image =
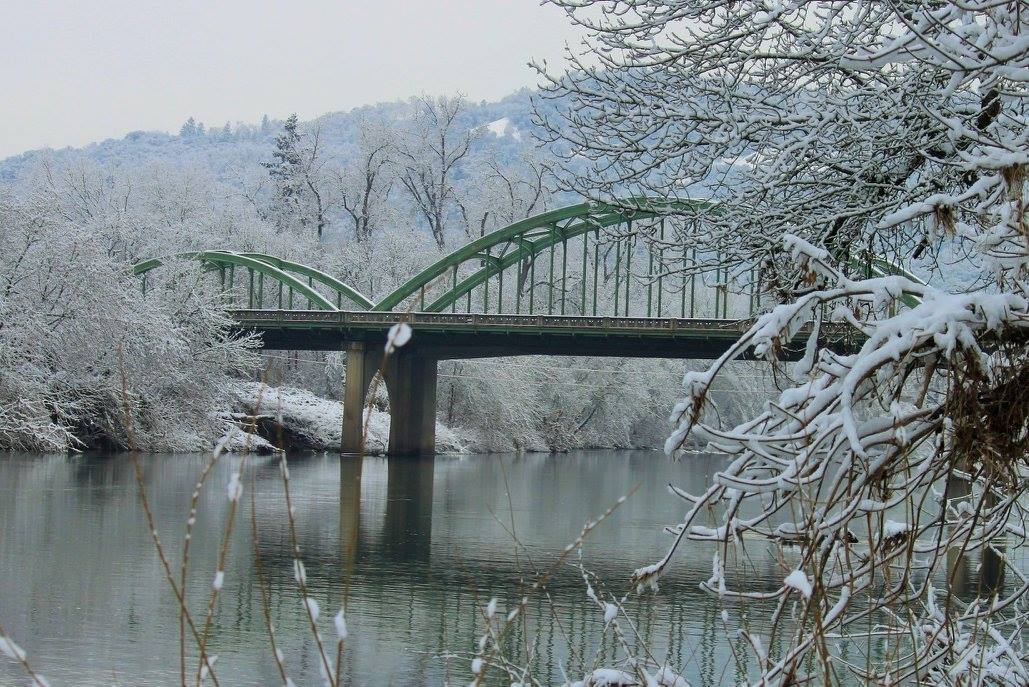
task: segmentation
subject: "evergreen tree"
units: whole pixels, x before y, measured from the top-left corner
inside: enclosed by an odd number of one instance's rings
[[[200,125],[198,129],[198,124],[192,115],[187,120],[180,129],[180,136],[184,138],[193,138],[198,135],[198,131],[202,133],[202,125]]]
[[[299,131],[298,118],[294,112],[285,122],[283,131],[276,139],[276,147],[272,154],[273,161],[262,163],[275,183],[278,221],[281,229],[298,224],[302,229],[314,224],[320,239],[327,223],[325,202],[320,188],[321,164],[319,157],[319,138],[316,133],[312,138]]]

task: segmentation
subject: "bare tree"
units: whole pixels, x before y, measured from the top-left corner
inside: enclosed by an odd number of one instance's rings
[[[96,444],[126,445],[128,428],[122,411],[129,406],[139,446],[179,450],[204,448],[225,429],[220,414],[228,402],[228,387],[255,364],[252,338],[233,335],[216,293],[196,287],[198,275],[178,271],[172,266],[155,276],[147,295],[141,295],[138,280],[126,276],[126,261],[120,250],[112,252],[112,232],[96,221],[104,202],[81,205],[83,190],[100,188],[90,181],[84,185],[52,186],[49,178],[39,190],[24,199],[6,198],[0,201],[0,239],[6,248],[0,260],[0,450],[22,449],[59,451]],[[69,216],[69,207],[83,210],[82,214]],[[82,178],[76,171],[68,171],[73,181]]]
[[[549,76],[547,96],[571,101],[563,116],[537,110],[537,117],[567,152],[562,186],[604,201],[630,196],[715,197],[719,208],[698,213],[677,238],[736,268],[736,280],[758,265],[773,274],[761,285],[782,300],[705,372],[688,374],[667,450],[673,453],[689,438],[708,442],[733,458],[702,493],[677,492],[688,504],[667,555],[633,576],[640,588],[657,583],[684,539],[711,542],[716,549],[706,590],[719,597],[770,605],[772,636],[764,641],[740,622],[760,670],[760,684],[841,683],[844,671],[876,684],[1029,684],[1025,640],[1029,580],[1005,552],[1009,535],[1024,540],[1029,459],[1029,354],[1029,227],[1027,221],[1029,18],[1024,3],[1004,0],[767,3],[670,0],[551,0],[585,31],[592,50],[567,73]],[[804,325],[812,327],[801,362],[783,372],[788,388],[751,419],[734,426],[719,420],[709,395],[728,363],[750,353],[774,364]],[[797,547],[777,589],[757,590],[726,571],[754,537]],[[898,648],[859,666],[845,661],[828,636],[872,639],[875,633],[892,636]],[[915,259],[928,284],[912,276],[872,276],[872,255]],[[851,325],[860,343],[846,354],[823,347],[823,318]],[[980,585],[960,585],[960,570],[969,556],[979,557]],[[949,253],[959,269],[941,270],[932,257]],[[777,634],[791,606],[795,622]],[[718,512],[716,528],[700,520]]]
[[[462,190],[457,201],[468,238],[477,238],[494,229],[502,227],[545,210],[548,192],[544,182],[545,167],[538,159],[526,155],[518,164],[504,165],[491,154],[470,164],[470,181]]]
[[[366,241],[378,227],[388,209],[388,201],[394,184],[397,147],[395,133],[380,122],[366,122],[359,123],[360,131],[357,151],[353,161],[337,176],[341,206],[352,221],[355,235],[359,241]]]
[[[867,252],[900,255],[931,253],[946,225],[946,212],[938,226],[905,223],[880,231],[875,219],[963,183],[962,154],[975,141],[972,132],[1013,123],[998,121],[1003,91],[989,88],[948,90],[936,83],[930,69],[891,69],[872,74],[844,56],[878,49],[884,39],[880,26],[905,27],[905,16],[916,16],[921,3],[903,3],[903,13],[890,3],[801,2],[790,11],[765,8],[762,2],[733,3],[731,10],[706,2],[556,2],[588,33],[597,49],[586,60],[573,55],[573,70],[550,78],[545,97],[571,99],[567,117],[538,107],[537,119],[563,145],[557,148],[577,173],[562,175],[561,187],[597,199],[630,196],[718,197],[727,200],[722,212],[685,225],[681,241],[721,251],[740,264],[776,266],[784,257],[777,243],[767,239],[788,231],[827,248],[848,272],[847,258]],[[998,8],[1016,8],[1019,2],[987,2]],[[952,122],[960,121],[966,135],[956,135]]]
[[[419,214],[426,222],[438,246],[442,249],[445,244],[445,231],[448,217],[455,205],[454,175],[459,163],[469,152],[475,132],[459,129],[457,120],[465,104],[463,97],[439,97],[434,99],[421,97],[414,128],[399,149],[400,168],[399,173],[401,183],[411,198]]]

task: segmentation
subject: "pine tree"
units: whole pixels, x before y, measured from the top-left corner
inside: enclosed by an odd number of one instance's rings
[[[326,209],[319,183],[320,172],[319,139],[317,135],[310,138],[299,130],[298,119],[294,112],[285,122],[283,131],[276,139],[276,147],[272,154],[273,161],[262,163],[275,183],[280,229],[297,222],[303,228],[315,223],[319,240],[327,223],[325,213]]]
[[[184,138],[195,138],[198,134],[198,126],[196,120],[191,115],[180,129],[180,136]]]

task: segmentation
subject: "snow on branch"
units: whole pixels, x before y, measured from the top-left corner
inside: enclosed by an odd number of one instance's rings
[[[701,587],[719,597],[772,603],[772,628],[789,609],[796,624],[782,640],[763,643],[748,630],[747,642],[759,656],[762,684],[839,679],[827,636],[903,635],[911,640],[905,649],[856,671],[868,681],[994,684],[1025,684],[1026,578],[1010,561],[1008,534],[1024,537],[1029,440],[1029,229],[1025,214],[1029,175],[1029,13],[1022,2],[999,0],[887,3],[550,0],[587,34],[585,53],[570,53],[570,69],[556,75],[540,64],[547,97],[571,102],[566,115],[538,109],[535,117],[567,154],[560,184],[597,201],[625,196],[711,197],[719,209],[690,211],[674,240],[703,255],[718,256],[739,293],[758,284],[768,306],[737,342],[707,369],[684,376],[685,398],[673,409],[669,454],[697,439],[729,457],[701,495],[672,489],[688,503],[667,554],[632,577],[639,589],[655,584],[686,540],[715,544],[712,578]],[[710,400],[713,386],[733,362],[751,355],[779,372],[781,391],[744,422],[724,424]],[[796,550],[777,590],[735,589],[726,570],[755,538]],[[955,575],[966,559],[978,560],[981,585],[962,588]],[[801,359],[787,371],[778,365],[799,334],[808,337]],[[827,345],[826,323],[852,329],[851,345]],[[884,262],[907,267],[888,277],[879,268]],[[944,602],[935,592],[948,585]]]

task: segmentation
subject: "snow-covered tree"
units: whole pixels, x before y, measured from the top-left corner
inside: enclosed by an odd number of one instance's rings
[[[705,372],[685,375],[686,398],[674,410],[670,453],[689,437],[707,441],[733,458],[703,494],[679,493],[689,505],[667,557],[636,572],[638,585],[656,584],[683,539],[711,542],[717,550],[707,588],[713,595],[771,603],[774,628],[792,607],[795,621],[769,643],[741,628],[758,659],[762,684],[840,683],[848,673],[876,683],[1026,684],[1026,578],[1005,552],[1008,538],[1025,539],[1025,476],[1029,463],[1029,353],[1029,227],[1027,221],[1029,14],[1023,2],[1004,0],[869,2],[726,2],[675,0],[551,0],[585,31],[590,52],[572,56],[572,70],[549,77],[548,96],[570,101],[564,116],[538,115],[570,162],[561,184],[592,198],[713,196],[719,207],[685,224],[677,238],[730,265],[738,286],[755,267],[777,305]],[[802,325],[814,322],[805,355],[787,372],[788,388],[751,419],[734,426],[719,421],[710,404],[711,386],[730,362],[749,352],[774,363]],[[784,556],[783,584],[776,590],[733,588],[725,568],[754,537],[798,545],[799,555]],[[846,662],[829,636],[872,639],[869,628],[902,644],[879,660]],[[820,346],[822,322],[829,319],[852,326],[861,337],[850,352]],[[873,255],[901,260],[924,276],[869,276]],[[967,557],[978,557],[982,585],[963,588],[956,581]],[[719,513],[715,528],[702,521],[708,513]]]
[[[469,164],[469,181],[460,188],[457,201],[464,225],[466,238],[473,239],[522,219],[545,211],[550,194],[544,181],[545,169],[541,161],[529,155],[513,163],[505,164],[498,159],[495,151],[489,150],[471,160]]]
[[[413,129],[408,132],[399,149],[399,179],[415,207],[418,216],[425,221],[439,247],[443,248],[446,242],[447,223],[456,208],[455,176],[460,163],[469,153],[475,132],[461,128],[458,120],[466,105],[463,97],[437,97],[418,99],[418,108]]]
[[[388,200],[396,179],[397,136],[396,131],[383,121],[364,120],[358,124],[358,145],[350,160],[337,175],[340,204],[347,217],[351,220],[355,236],[358,241],[365,241],[380,227],[389,213]]]
[[[273,160],[262,163],[275,183],[276,191],[275,200],[280,226],[298,226],[301,230],[313,225],[320,240],[328,221],[328,211],[330,206],[325,177],[325,160],[321,148],[320,130],[316,128],[311,134],[300,130],[297,115],[293,114],[285,121],[282,132],[276,139],[276,148],[272,154]]]
[[[198,138],[204,135],[205,131],[204,124],[195,120],[194,117],[189,117],[180,129],[180,137],[188,139]]]
[[[231,322],[220,308],[215,294],[200,288],[199,273],[165,271],[166,279],[156,279],[145,298],[141,293],[139,280],[126,272],[130,262],[112,251],[111,228],[87,222],[80,224],[65,218],[47,191],[27,198],[0,197],[0,239],[6,248],[0,257],[0,449],[58,450],[103,446],[174,450],[207,449],[225,430],[225,411],[229,408],[233,378],[249,371],[254,363],[251,339],[230,336]]]

